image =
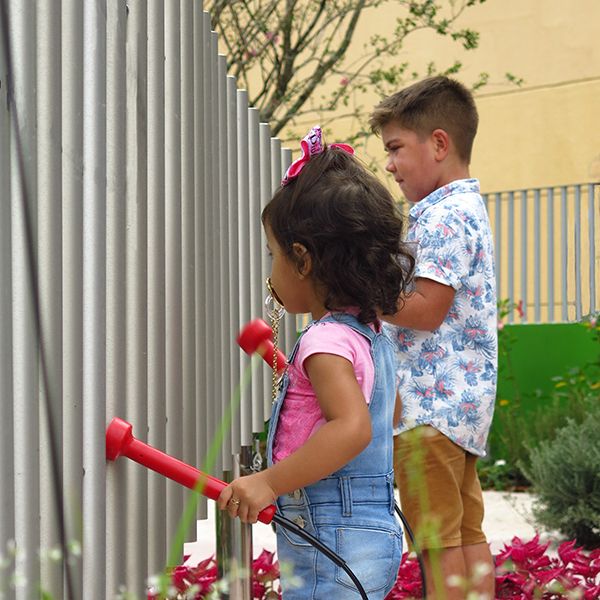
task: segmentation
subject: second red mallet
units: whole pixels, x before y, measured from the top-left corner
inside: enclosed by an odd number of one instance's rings
[[[274,346],[273,339],[273,333],[271,328],[264,320],[259,318],[251,321],[243,327],[237,338],[237,342],[244,352],[248,354],[258,353],[272,369],[273,367]],[[284,371],[287,363],[286,357],[282,351],[277,348],[277,370],[278,374]]]

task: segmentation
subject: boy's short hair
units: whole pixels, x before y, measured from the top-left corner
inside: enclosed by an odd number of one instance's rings
[[[412,131],[421,137],[426,137],[436,129],[443,129],[451,138],[459,156],[466,164],[470,163],[472,148],[478,125],[478,112],[471,92],[461,83],[445,76],[434,76],[418,82],[387,97],[373,110],[369,122],[372,132],[379,134],[382,128],[392,122]]]

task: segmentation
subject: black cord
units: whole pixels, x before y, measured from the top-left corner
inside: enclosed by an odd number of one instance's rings
[[[9,21],[6,0],[0,0],[0,29],[6,62],[7,78],[7,99],[16,149],[18,177],[21,191],[25,239],[27,251],[28,277],[32,292],[33,315],[33,323],[36,336],[39,342],[39,362],[46,409],[48,437],[50,442],[50,454],[51,476],[57,511],[59,539],[63,558],[64,574],[67,590],[67,599],[74,600],[74,594],[71,573],[69,565],[64,508],[64,500],[61,483],[57,437],[52,417],[53,411],[52,392],[50,384],[42,326],[39,288],[37,275],[38,271],[33,237],[33,230],[25,168],[25,164],[17,108],[13,94],[14,90],[12,53],[9,41]]]
[[[409,524],[397,503],[395,503],[395,511],[402,523],[409,539],[413,546],[420,569],[422,588],[422,598],[426,599],[427,595],[425,573],[425,569],[421,550],[416,542],[415,537]]]
[[[363,600],[369,600],[362,585],[356,576],[343,559],[315,537],[307,532],[292,521],[275,513],[272,520],[287,529],[293,532],[305,540],[343,569],[352,580]]]

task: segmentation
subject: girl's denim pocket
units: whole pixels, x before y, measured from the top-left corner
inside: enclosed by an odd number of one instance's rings
[[[402,540],[401,536],[390,530],[371,528],[347,527],[335,528],[335,551],[343,558],[362,584],[370,599],[374,593],[380,593],[382,598],[390,591],[396,581],[402,553]],[[352,589],[356,589],[355,584],[341,567],[336,566],[335,573],[335,579],[339,584]]]

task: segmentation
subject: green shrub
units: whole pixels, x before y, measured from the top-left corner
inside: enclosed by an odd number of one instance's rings
[[[600,410],[598,406],[580,423],[571,421],[557,432],[553,440],[541,442],[538,447],[531,449],[529,465],[520,465],[524,472],[533,484],[537,499],[533,511],[538,523],[550,530],[557,530],[570,539],[574,538],[581,545],[587,548],[600,547]]]

